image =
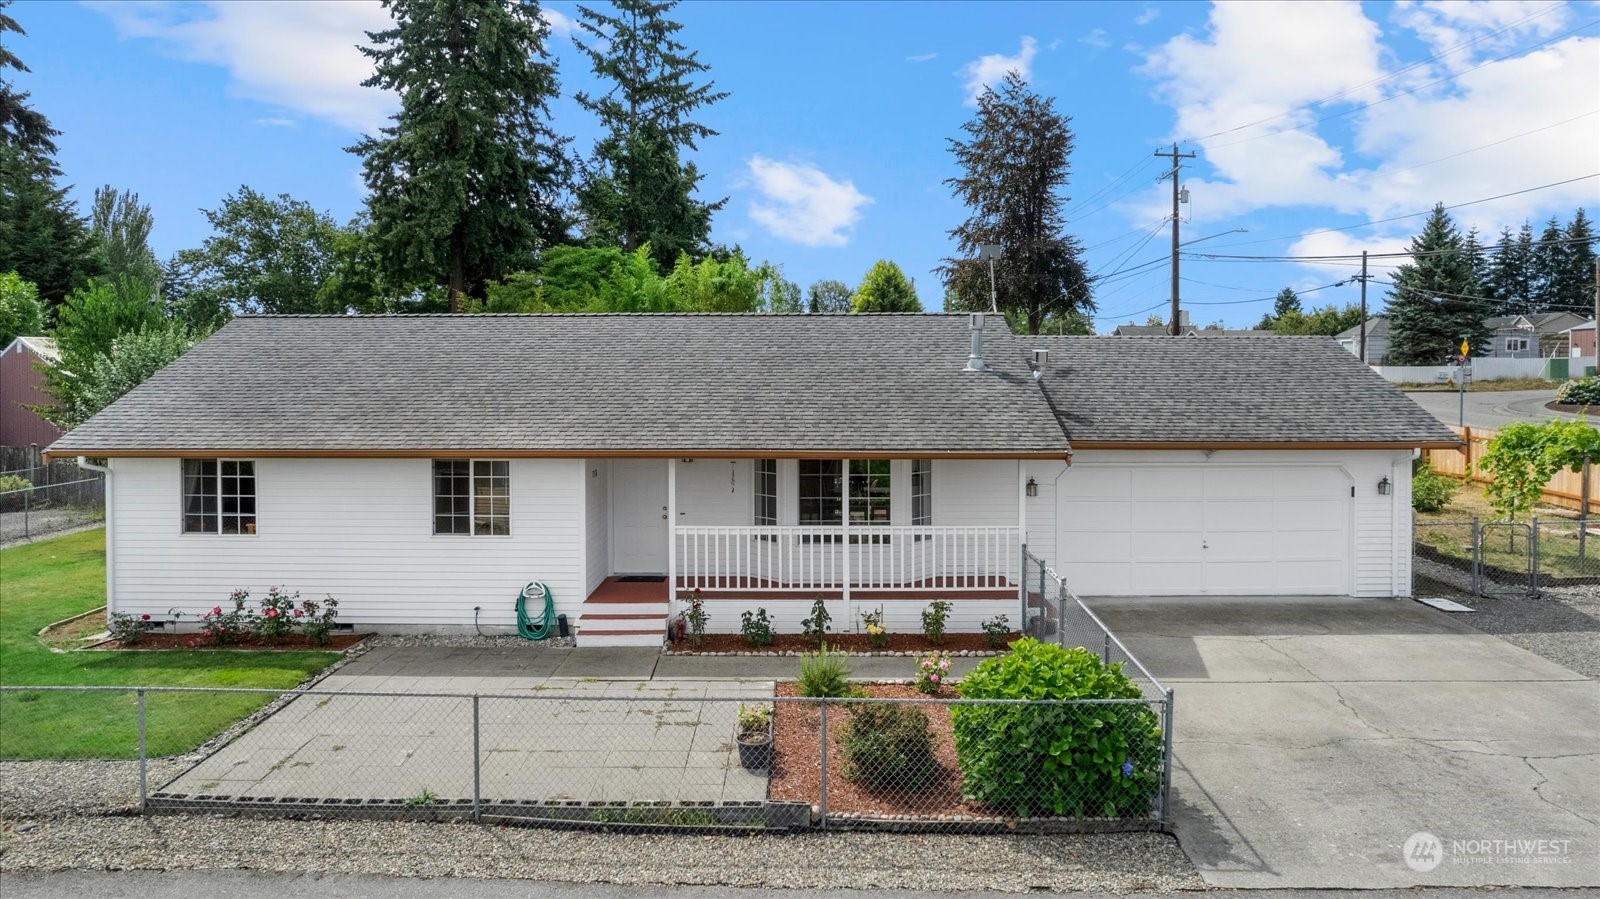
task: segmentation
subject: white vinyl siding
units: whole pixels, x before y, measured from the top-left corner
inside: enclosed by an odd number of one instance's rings
[[[609,487],[610,477],[609,462],[605,460],[587,460],[582,470],[585,485],[585,501],[586,541],[585,550],[586,592],[591,592],[609,575]]]
[[[510,537],[472,541],[433,534],[433,470],[429,459],[256,459],[260,532],[249,540],[197,540],[177,532],[181,500],[179,459],[113,459],[110,479],[116,610],[164,617],[170,607],[185,611],[188,624],[238,587],[258,592],[274,584],[316,599],[331,593],[341,601],[340,620],[361,628],[407,626],[471,628],[474,606],[481,606],[484,626],[513,626],[515,596],[527,581],[542,580],[553,589],[560,611],[575,615],[587,594],[583,566],[585,544],[584,489],[579,460],[514,460],[510,462]]]

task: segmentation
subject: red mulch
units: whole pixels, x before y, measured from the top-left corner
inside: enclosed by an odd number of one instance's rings
[[[916,815],[922,817],[953,815],[992,817],[994,811],[961,800],[961,778],[955,752],[949,706],[930,704],[919,707],[928,715],[939,772],[928,786],[917,792],[898,790],[873,793],[845,779],[844,760],[838,739],[851,717],[843,704],[828,706],[828,812],[873,815]],[[774,720],[774,752],[769,789],[772,800],[818,803],[820,776],[819,753],[820,709],[814,704],[791,702],[777,702]],[[901,698],[955,698],[953,691],[945,691],[937,697],[926,697],[910,685],[864,685],[869,696]],[[775,691],[778,696],[797,696],[797,685],[780,682]]]
[[[889,635],[888,646],[874,647],[865,634],[829,634],[826,641],[830,648],[844,649],[856,654],[877,651],[895,652],[943,650],[948,652],[965,650],[990,651],[1004,650],[1005,646],[1022,635],[1018,632],[1012,632],[996,647],[991,647],[983,633],[947,633],[943,644],[936,646],[921,634],[893,633]],[[809,652],[815,648],[810,640],[803,635],[791,634],[774,635],[773,643],[762,648],[751,644],[740,634],[706,634],[698,646],[686,640],[673,643],[672,651],[687,653],[718,652],[782,652],[786,651]]]
[[[264,644],[247,639],[240,642],[223,646],[214,646],[198,634],[158,633],[147,633],[134,645],[122,645],[113,640],[105,640],[88,648],[98,650],[205,650],[302,651],[306,650],[323,651],[342,651],[371,635],[364,634],[332,634],[327,644],[317,644],[300,635],[289,636],[271,644]]]

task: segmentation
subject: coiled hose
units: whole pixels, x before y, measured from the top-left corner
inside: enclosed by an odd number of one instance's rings
[[[541,640],[550,637],[556,625],[556,617],[553,596],[548,586],[542,582],[534,581],[528,583],[519,594],[516,600],[517,628],[519,636],[531,640]],[[530,596],[542,594],[543,604],[542,612],[536,619],[528,615],[527,606]]]

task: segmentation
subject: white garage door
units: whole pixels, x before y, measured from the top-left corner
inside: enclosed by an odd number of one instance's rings
[[[1119,466],[1081,465],[1070,467],[1058,482],[1058,552],[1062,575],[1079,595],[1209,595],[1260,594],[1340,595],[1351,593],[1350,527],[1352,479],[1336,466]]]

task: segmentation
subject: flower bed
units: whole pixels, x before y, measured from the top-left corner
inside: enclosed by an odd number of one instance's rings
[[[887,646],[875,647],[867,634],[827,634],[826,641],[830,647],[849,651],[854,656],[911,656],[937,649],[959,656],[989,656],[1003,653],[1007,644],[1020,637],[1021,633],[1011,632],[1001,641],[998,648],[991,646],[987,635],[982,633],[946,633],[943,644],[936,646],[920,633],[896,633],[888,635]],[[698,646],[686,640],[672,642],[666,651],[677,654],[797,655],[815,649],[812,640],[800,634],[775,634],[771,644],[763,647],[754,646],[740,634],[705,634]]]

